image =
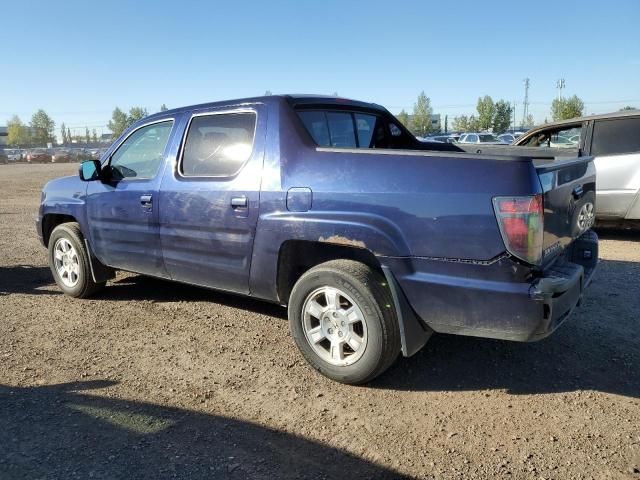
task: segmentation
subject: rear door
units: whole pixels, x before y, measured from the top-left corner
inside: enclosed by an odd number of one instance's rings
[[[597,210],[599,217],[624,218],[640,190],[640,116],[633,116],[620,118],[596,120],[594,124],[591,145],[591,155],[595,157],[595,162],[597,173]]]
[[[185,132],[177,161],[167,170],[161,186],[160,199],[160,224],[164,262],[172,279],[188,283],[248,294],[250,264],[258,213],[266,128],[266,110],[261,104],[234,109],[198,111],[192,114]]]
[[[129,134],[109,157],[103,168],[106,172],[110,172],[110,180],[88,182],[86,203],[91,244],[97,257],[104,263],[119,269],[163,277],[167,276],[163,266],[159,232],[158,190],[161,179],[162,166],[168,153],[168,146],[174,124],[172,118],[143,125]]]

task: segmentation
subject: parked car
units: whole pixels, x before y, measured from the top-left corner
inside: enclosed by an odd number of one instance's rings
[[[36,148],[27,151],[26,161],[29,163],[44,163],[51,162],[51,158],[52,156],[51,152],[47,149],[43,148]]]
[[[505,134],[498,135],[497,138],[503,143],[510,144],[514,142],[517,137],[513,134],[507,133],[503,133]]]
[[[553,148],[571,149],[577,153],[594,156],[598,177],[596,195],[596,217],[600,223],[613,223],[624,226],[633,224],[640,220],[640,111],[626,111],[586,117],[548,124],[534,129],[518,140],[515,145],[523,147],[538,147],[545,151],[553,151]]]
[[[494,135],[490,133],[465,133],[460,136],[457,143],[468,144],[484,144],[491,145],[489,144],[502,145],[506,143],[502,141]]]
[[[326,376],[344,383],[364,383],[389,368],[400,352],[409,357],[424,345],[433,331],[523,341],[542,339],[563,323],[580,300],[596,266],[598,241],[587,213],[594,203],[595,169],[589,156],[558,161],[466,154],[450,143],[421,143],[382,106],[352,100],[312,96],[268,96],[182,108],[158,113],[134,123],[110,148],[102,160],[82,162],[78,176],[55,179],[44,186],[37,224],[38,237],[47,248],[51,271],[60,289],[72,297],[89,297],[103,287],[119,269],[235,293],[287,305],[291,334],[307,362]]]
[[[0,164],[8,164],[9,162],[9,158],[7,153],[2,149],[0,149]]]
[[[22,160],[22,155],[19,149],[10,149],[9,150],[5,150],[6,155],[7,153],[8,161],[14,163],[18,162]]]
[[[425,141],[432,141],[446,143],[455,143],[459,137],[454,135],[449,135],[446,134],[442,135],[438,135],[425,137]]]
[[[51,159],[52,163],[67,163],[75,161],[75,157],[70,150],[66,149],[54,149],[52,153]]]

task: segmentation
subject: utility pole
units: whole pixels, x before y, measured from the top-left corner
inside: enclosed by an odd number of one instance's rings
[[[528,108],[529,104],[528,95],[530,83],[530,79],[525,77],[524,81],[525,89],[525,93],[523,105],[523,116],[522,125],[526,124],[528,113]]]
[[[558,90],[558,100],[561,100],[562,98],[562,89],[566,88],[565,87],[565,79],[563,78],[559,79],[558,78],[556,86]]]
[[[512,103],[513,107],[512,108],[512,120],[513,124],[512,129],[512,133],[515,132],[516,128],[517,128],[516,117],[516,102],[515,99]]]

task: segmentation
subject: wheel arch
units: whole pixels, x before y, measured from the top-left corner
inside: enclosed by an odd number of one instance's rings
[[[48,247],[49,239],[53,230],[58,226],[64,223],[76,222],[77,224],[77,219],[71,215],[66,214],[48,213],[43,216],[42,223],[42,233],[44,245],[46,247]]]

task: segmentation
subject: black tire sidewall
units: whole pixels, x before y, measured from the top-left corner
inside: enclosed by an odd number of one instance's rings
[[[91,273],[87,253],[81,238],[70,228],[63,224],[54,229],[49,239],[49,265],[57,285],[66,294],[73,297],[81,297],[88,288],[91,280]],[[68,240],[76,250],[79,262],[79,278],[77,284],[73,287],[68,287],[62,282],[58,273],[55,268],[54,258],[56,242],[62,238]]]
[[[303,276],[293,289],[289,303],[289,322],[292,335],[298,347],[305,358],[312,366],[326,376],[340,382],[354,384],[365,382],[378,371],[384,352],[384,329],[381,311],[372,293],[366,286],[356,279],[345,273],[328,269],[317,269],[309,272]],[[313,291],[324,286],[336,287],[347,294],[353,299],[364,314],[367,328],[367,342],[364,353],[354,364],[345,366],[336,366],[329,363],[316,354],[306,338],[304,331],[302,310],[306,299]]]

